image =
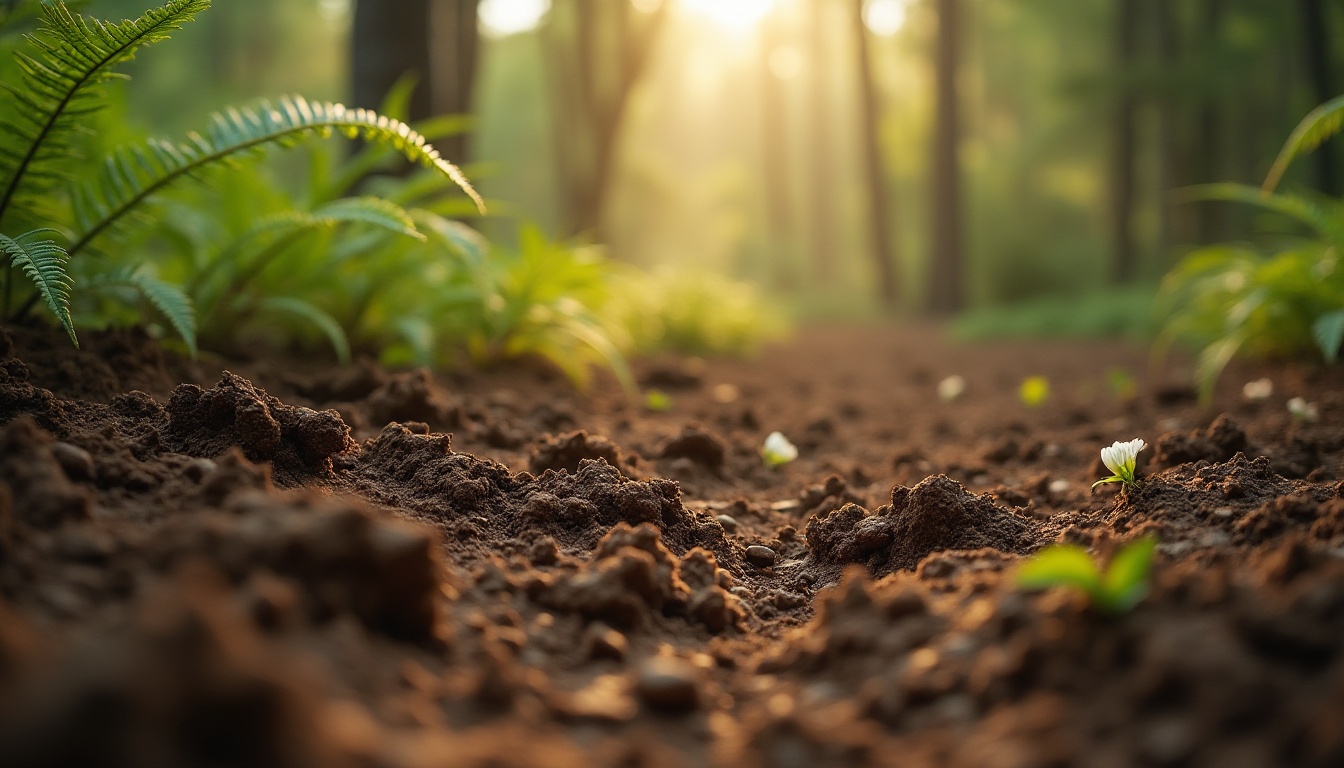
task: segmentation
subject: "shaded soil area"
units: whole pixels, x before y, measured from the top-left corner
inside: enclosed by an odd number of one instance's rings
[[[819,327],[753,361],[655,360],[639,366],[640,380],[669,394],[671,410],[651,413],[605,380],[581,395],[548,370],[524,365],[486,374],[387,371],[365,362],[340,370],[301,361],[176,359],[138,332],[91,334],[79,352],[38,326],[0,331],[0,766],[27,766],[1005,766],[1344,766],[1344,371],[1291,365],[1233,366],[1211,408],[1198,405],[1181,361],[1153,368],[1143,348],[1097,343],[954,344],[933,328]],[[1103,558],[1138,535],[1160,539],[1150,596],[1127,616],[1102,617],[1071,592],[1021,593],[1011,577],[1021,559],[1050,542],[1082,543]],[[1138,489],[1088,488],[1104,474],[1099,448],[1134,436],[1147,439]],[[766,435],[778,429],[799,445],[797,461],[769,470],[757,453]],[[1049,378],[1051,397],[1035,409],[1019,402],[1018,383],[1034,374]],[[964,397],[941,402],[937,384],[953,373],[965,379]],[[1295,420],[1284,406],[1294,396],[1316,405],[1316,421]],[[1268,399],[1246,400],[1241,385],[1265,376],[1274,383]]]

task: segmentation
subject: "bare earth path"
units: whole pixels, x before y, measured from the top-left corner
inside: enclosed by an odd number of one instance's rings
[[[441,377],[362,364],[342,370],[289,361],[176,360],[132,332],[90,336],[76,353],[46,329],[20,327],[0,334],[0,766],[1040,766],[1338,766],[1344,761],[1344,371],[1297,365],[1234,366],[1209,409],[1196,403],[1180,361],[1153,368],[1145,349],[1122,344],[1042,342],[958,345],[931,328],[818,328],[751,361],[662,360],[640,366],[641,380],[669,394],[672,409],[654,414],[604,381],[585,396],[538,367]],[[1139,534],[1161,540],[1151,596],[1128,616],[1101,618],[1070,593],[1022,594],[1010,577],[1021,557],[1054,540],[1086,544],[1103,556]],[[1149,441],[1137,490],[1088,489],[1103,474],[1098,449],[1136,436]],[[767,433],[778,429],[800,447],[799,460],[773,471],[756,454]],[[1051,395],[1035,409],[1018,399],[1024,377],[1045,376]],[[1247,402],[1241,385],[1265,376],[1274,383],[1267,400]],[[937,384],[954,373],[966,381],[962,398],[941,402]],[[1316,405],[1316,421],[1294,420],[1284,403],[1296,396]]]

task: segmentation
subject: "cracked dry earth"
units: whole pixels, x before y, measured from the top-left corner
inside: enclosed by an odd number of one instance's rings
[[[426,766],[1344,766],[1344,377],[1340,370],[1283,365],[1233,367],[1211,409],[1198,406],[1180,364],[1150,370],[1143,348],[1093,343],[953,344],[932,328],[816,328],[750,362],[661,359],[640,366],[643,383],[670,393],[671,411],[647,413],[605,381],[583,396],[540,367],[448,375],[267,360],[177,360],[136,332],[89,334],[79,352],[42,327],[7,327],[0,335],[0,766],[26,766]],[[1161,539],[1150,597],[1127,616],[1102,618],[1069,592],[1020,593],[1010,575],[1023,556],[1052,541],[1084,543],[1102,557],[1140,534]],[[1148,439],[1138,490],[1090,489],[1102,445],[1136,436]],[[773,429],[791,436],[802,457],[774,472],[755,453]],[[1018,403],[1016,385],[1027,375],[1047,375],[1054,395],[1036,410]],[[1138,393],[1121,400],[1104,383],[1115,367],[1137,376]],[[966,377],[966,397],[940,403],[935,385],[950,373]],[[1283,403],[1297,395],[1317,404],[1319,421],[1294,422]],[[1275,383],[1269,400],[1245,402],[1240,385],[1263,375]]]

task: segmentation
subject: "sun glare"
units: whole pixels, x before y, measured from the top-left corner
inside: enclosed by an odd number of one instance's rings
[[[525,32],[535,28],[551,8],[551,0],[483,0],[479,6],[478,14],[482,31],[491,36],[500,37]]]
[[[881,36],[892,36],[898,33],[904,26],[908,15],[908,0],[868,0],[864,7],[863,16],[866,26],[875,34]]]
[[[731,31],[747,32],[760,22],[775,6],[777,0],[681,0],[683,7],[688,11]]]

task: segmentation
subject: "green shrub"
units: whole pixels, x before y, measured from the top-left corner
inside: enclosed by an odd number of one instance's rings
[[[663,351],[672,351],[686,354],[739,356],[754,353],[765,343],[784,337],[790,324],[783,312],[764,298],[754,284],[737,281],[711,272],[666,264],[651,271],[629,268],[620,271],[606,313],[610,324],[629,331],[633,351],[642,354]]]
[[[0,299],[0,319],[18,319],[42,301],[76,341],[70,305],[73,283],[70,260],[86,251],[97,257],[98,246],[109,232],[134,219],[147,201],[181,180],[206,175],[216,168],[229,168],[271,146],[290,147],[308,139],[337,133],[393,148],[458,185],[482,208],[483,204],[457,168],[442,158],[423,136],[401,122],[370,111],[288,97],[246,109],[231,108],[214,116],[204,134],[189,134],[183,142],[152,140],[112,151],[92,178],[79,179],[78,128],[107,104],[102,86],[118,76],[115,67],[131,59],[140,48],[160,40],[210,6],[209,0],[172,0],[131,21],[112,23],[86,19],[58,2],[41,6],[41,25],[14,54],[22,75],[19,85],[7,85],[0,135],[0,232],[23,232],[18,235],[0,235],[0,249],[7,256]],[[132,290],[162,313],[194,352],[197,323],[188,294],[153,274],[140,259],[124,256],[119,259],[98,259],[81,271],[85,286],[113,297]],[[363,222],[391,221],[391,209],[370,204],[363,207]],[[29,298],[16,298],[16,271],[25,275],[33,285]],[[300,303],[271,302],[269,309],[305,313]],[[344,214],[349,219],[357,205],[346,204]],[[248,268],[230,263],[226,268],[238,272]],[[329,219],[337,216],[330,207],[322,213]]]
[[[1293,132],[1260,189],[1238,184],[1205,185],[1185,191],[1186,199],[1232,201],[1256,206],[1288,218],[1306,229],[1311,235],[1282,242],[1271,254],[1243,245],[1219,245],[1202,248],[1186,256],[1163,280],[1157,310],[1165,325],[1159,337],[1159,350],[1178,340],[1199,348],[1198,375],[1203,400],[1208,400],[1223,369],[1234,357],[1285,358],[1319,358],[1330,364],[1336,361],[1344,338],[1344,269],[1340,269],[1340,255],[1344,245],[1344,202],[1308,192],[1288,193],[1274,191],[1286,167],[1297,155],[1311,150],[1339,130],[1344,114],[1343,96],[1311,112]]]

